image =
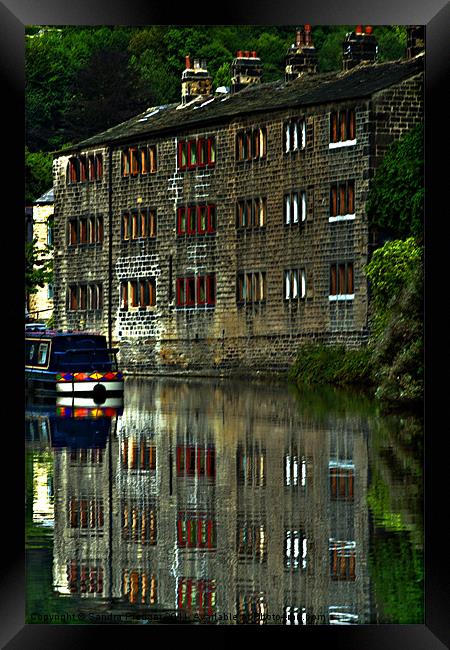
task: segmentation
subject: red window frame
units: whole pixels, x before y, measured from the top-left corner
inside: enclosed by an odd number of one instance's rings
[[[216,161],[216,146],[215,137],[211,136],[207,138],[207,156],[208,166],[214,166]]]
[[[102,154],[96,154],[95,157],[95,168],[96,180],[101,180],[103,175],[103,159]]]
[[[188,144],[187,151],[187,163],[188,169],[193,169],[197,167],[197,141],[195,140],[189,140],[187,144]],[[192,162],[191,160],[193,153],[195,156],[195,162]]]
[[[126,149],[122,151],[122,177],[126,177],[130,175],[130,150]]]
[[[187,230],[187,220],[186,222],[187,217],[186,210],[185,206],[179,206],[177,210],[177,233],[178,235],[182,235],[186,234]],[[184,229],[182,223],[184,219]]]
[[[208,231],[209,233],[209,229],[208,218],[209,214],[208,209],[210,207],[204,204],[197,205],[198,209],[197,230],[198,234],[204,234]],[[204,226],[202,223],[203,219],[202,218],[202,213],[204,213]]]
[[[198,276],[197,279],[197,305],[205,305],[207,302],[207,285],[206,276]],[[201,290],[203,287],[203,298],[201,298]]]
[[[216,301],[216,278],[215,274],[211,274],[206,276],[206,301],[208,305],[215,305]]]
[[[193,235],[197,233],[197,206],[191,205],[187,207],[187,235]]]
[[[214,522],[211,518],[207,518],[200,516],[190,516],[183,513],[179,513],[177,523],[177,538],[178,546],[182,548],[216,548],[216,539]],[[206,533],[204,541],[202,538],[202,532]],[[183,522],[185,525],[185,534],[183,534]]]
[[[177,278],[176,285],[177,306],[185,306],[186,302],[186,295],[185,278]]]
[[[78,170],[79,166],[78,163],[78,159],[75,157],[69,159],[69,177],[70,183],[74,183],[78,182]]]
[[[216,206],[213,204],[209,204],[207,207],[207,232],[210,233],[215,233],[216,231]]]
[[[198,147],[197,156],[197,163],[198,167],[202,168],[206,166],[208,159],[208,151],[207,140],[204,138],[200,138],[197,142],[197,149]]]
[[[188,155],[187,154],[187,142],[183,140],[178,142],[178,170],[186,170],[187,166]],[[183,154],[184,152],[185,161],[186,161],[183,165]]]
[[[195,306],[196,302],[196,297],[195,293],[196,287],[195,276],[190,276],[185,278],[185,299],[186,297],[185,306]]]

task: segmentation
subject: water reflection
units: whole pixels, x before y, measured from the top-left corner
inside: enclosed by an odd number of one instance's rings
[[[357,624],[394,621],[375,591],[373,547],[384,553],[372,515],[382,508],[369,476],[370,439],[386,424],[374,411],[373,405],[352,397],[348,403],[338,396],[337,407],[330,394],[293,396],[284,386],[207,380],[127,380],[123,411],[117,404],[79,408],[63,405],[27,409],[27,439],[30,454],[45,453],[47,471],[33,465],[33,526],[52,526],[51,594],[41,611],[72,611],[88,622],[153,622],[161,614],[184,621],[266,624]],[[415,548],[420,547],[420,527],[409,510],[409,522],[416,533]],[[27,579],[39,589],[35,561]]]

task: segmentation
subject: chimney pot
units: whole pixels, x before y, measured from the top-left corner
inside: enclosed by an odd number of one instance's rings
[[[186,65],[186,69],[191,69],[190,56],[188,55],[186,55],[185,59]]]
[[[244,51],[244,56],[247,58],[249,58],[249,51]]]
[[[252,58],[257,58],[257,54],[256,51],[252,51],[251,54]]]
[[[309,24],[305,24],[304,28],[305,30],[305,32],[310,32],[311,30],[311,25]]]
[[[297,30],[296,35],[296,45],[298,49],[302,44],[302,32],[299,30]]]
[[[361,34],[363,33],[362,29],[362,25],[358,25],[355,30],[356,35],[357,34]]]
[[[240,50],[238,51],[237,52],[237,58],[242,58],[243,54],[244,53]]]
[[[366,26],[365,31],[366,34],[372,34],[373,30],[372,26]]]

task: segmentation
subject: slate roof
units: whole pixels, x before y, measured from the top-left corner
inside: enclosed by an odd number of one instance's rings
[[[420,55],[412,59],[376,64],[361,64],[349,71],[345,72],[308,75],[289,82],[279,81],[252,85],[234,94],[218,94],[199,98],[182,107],[178,103],[159,106],[150,108],[135,117],[81,142],[73,147],[72,151],[105,144],[136,141],[148,134],[154,135],[166,132],[176,133],[199,124],[206,125],[227,122],[234,118],[253,113],[267,112],[285,108],[316,105],[325,103],[369,97],[375,93],[423,71],[424,57]]]
[[[35,205],[41,205],[50,204],[54,203],[54,192],[53,187],[52,187],[34,202]]]

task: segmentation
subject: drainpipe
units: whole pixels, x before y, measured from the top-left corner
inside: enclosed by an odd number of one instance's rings
[[[108,215],[109,229],[108,252],[108,344],[111,349],[112,346],[112,270],[112,248],[113,226],[112,193],[112,148],[109,146],[108,155]]]

